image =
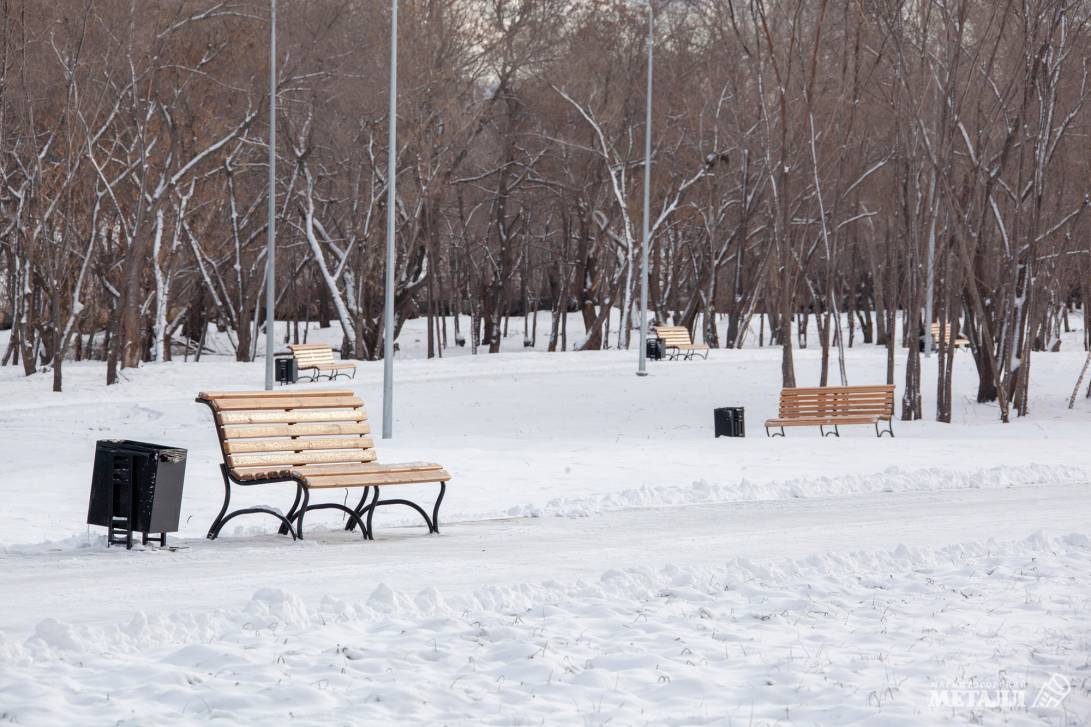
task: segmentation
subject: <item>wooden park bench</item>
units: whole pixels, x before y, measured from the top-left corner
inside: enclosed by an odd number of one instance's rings
[[[970,346],[970,341],[965,337],[960,335],[956,337],[953,334],[953,328],[949,323],[946,329],[946,336],[945,341],[948,347],[961,348]],[[941,327],[939,323],[933,323],[931,326],[932,340],[937,346],[941,338]]]
[[[670,353],[669,358],[673,360],[681,357],[687,360],[697,353],[703,353],[703,358],[707,359],[711,348],[704,344],[693,344],[688,329],[682,326],[653,326],[654,332],[663,344],[665,350]]]
[[[894,409],[894,385],[877,385],[871,386],[797,388],[786,388],[781,391],[778,417],[764,422],[767,436],[785,436],[784,427],[803,426],[818,426],[823,436],[839,436],[839,425],[874,425],[877,437],[887,434],[893,437],[892,420]],[[879,422],[886,422],[886,428],[880,431]],[[770,428],[780,428],[780,433],[770,432]],[[833,427],[833,431],[827,432],[825,427]]]
[[[289,344],[288,348],[290,349],[297,363],[297,369],[301,372],[306,369],[311,371],[309,381],[317,381],[323,376],[332,381],[341,375],[354,379],[356,367],[354,363],[345,361],[338,361],[334,359],[331,346],[324,344]]]
[[[431,534],[439,531],[438,514],[450,476],[440,465],[428,463],[378,464],[363,402],[350,391],[292,392],[201,392],[195,400],[212,408],[223,458],[221,469],[225,487],[225,500],[207,535],[214,540],[228,521],[243,514],[266,513],[281,521],[280,534],[291,534],[293,538],[302,538],[304,514],[317,509],[338,509],[348,514],[347,531],[359,525],[365,539],[373,539],[372,517],[376,508],[388,505],[405,505],[419,512]],[[247,486],[290,481],[297,483],[296,499],[286,513],[267,506],[244,508],[228,513],[232,484]],[[430,517],[418,504],[402,499],[379,500],[380,487],[435,482],[441,486]],[[310,503],[311,491],[336,488],[364,488],[359,503],[352,508],[336,503]]]

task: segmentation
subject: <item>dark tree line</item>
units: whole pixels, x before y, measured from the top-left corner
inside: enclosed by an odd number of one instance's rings
[[[780,345],[784,384],[796,383],[792,352],[813,334],[823,352],[821,382],[848,380],[843,350],[857,343],[885,346],[892,381],[896,355],[907,356],[902,417],[921,417],[919,332],[939,321],[937,418],[950,419],[952,356],[946,337],[967,336],[979,374],[978,400],[999,402],[1002,417],[1028,412],[1032,352],[1055,350],[1073,315],[1086,317],[1091,274],[1089,68],[1091,4],[1085,0],[680,0],[655,3],[657,26],[650,301],[657,319],[683,324],[714,346]],[[13,330],[1,363],[52,372],[59,391],[65,359],[104,358],[110,383],[122,368],[192,350],[198,357],[211,325],[227,331],[239,361],[255,357],[265,270],[268,5],[255,0],[0,0],[0,325]],[[637,320],[642,202],[646,9],[620,0],[401,0],[396,292],[396,322],[426,317],[429,356],[459,344],[496,352],[510,318],[546,310],[548,349],[630,347]],[[386,186],[387,3],[356,0],[281,0],[278,99],[278,316],[296,338],[308,320],[340,326],[345,357],[381,358]],[[568,331],[566,313],[580,314],[582,330]],[[753,320],[760,321],[760,341],[747,336]]]

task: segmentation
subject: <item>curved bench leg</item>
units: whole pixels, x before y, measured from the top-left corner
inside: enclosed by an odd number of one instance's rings
[[[382,500],[374,503],[372,508],[380,506],[393,505],[403,505],[411,508],[415,510],[420,514],[429,530],[430,533],[435,532],[435,528],[432,520],[426,512],[417,504],[411,501],[402,499],[391,499],[389,500]]]
[[[290,522],[291,509],[287,516],[269,507],[259,506],[237,510],[227,514],[230,503],[230,479],[225,465],[221,463],[221,473],[224,480],[225,490],[224,503],[219,513],[214,520],[206,537],[210,540],[216,539],[226,524],[231,520],[241,515],[252,514],[268,514],[280,520],[281,524],[278,530],[279,534],[290,534],[294,540],[298,539],[295,531]],[[297,506],[293,503],[293,509]]]
[[[366,507],[367,501],[370,495],[371,486],[364,486],[360,501],[353,510],[358,517],[362,515]],[[345,524],[344,529],[347,531],[352,531],[356,526],[357,522],[351,519]]]
[[[303,497],[301,505],[297,512],[295,517],[296,523],[296,532],[298,539],[303,539],[303,522],[304,516],[309,506],[309,488],[303,487]]]
[[[372,523],[374,513],[379,506],[396,505],[401,505],[409,507],[418,512],[424,521],[430,534],[439,533],[438,520],[438,514],[446,491],[446,483],[440,482],[440,492],[434,505],[431,516],[418,504],[408,500],[402,499],[379,500],[379,486],[374,486],[374,495],[371,503],[362,508],[366,511],[366,530],[368,539],[374,539],[374,531]]]
[[[258,506],[259,507],[246,508],[234,511],[220,521],[217,526],[214,532],[210,532],[209,539],[215,539],[219,534],[221,528],[237,516],[251,514],[269,514],[282,522],[281,528],[286,530],[286,534],[290,534],[294,540],[299,539],[295,531],[292,527],[290,523],[284,515],[271,508]]]
[[[206,537],[211,541],[217,537],[224,522],[224,518],[228,510],[230,502],[230,483],[225,463],[220,465],[225,488],[224,501],[221,509],[212,524]]]
[[[367,511],[366,525],[367,531],[373,540],[374,531],[372,523],[374,514],[378,501],[380,490],[379,486],[375,486],[371,504],[366,507]]]
[[[297,482],[297,490],[294,502],[285,517],[287,521],[287,523],[280,525],[279,534],[286,534],[290,526],[290,522],[295,519],[301,501],[303,497],[304,486]]]
[[[431,532],[437,534],[439,533],[439,525],[438,514],[445,494],[446,484],[445,482],[440,482],[440,491],[433,508],[432,521],[432,527]]]
[[[346,513],[349,518],[351,523],[360,525],[363,539],[367,540],[369,534],[359,516],[353,509],[339,503],[318,503],[320,504],[307,505],[300,510],[299,517],[301,521],[304,512],[325,509],[335,509]]]
[[[892,438],[895,436],[892,427],[892,419],[887,420],[887,428],[883,430],[879,429],[878,421],[875,422],[875,428],[877,437],[880,438],[885,434],[889,434]]]

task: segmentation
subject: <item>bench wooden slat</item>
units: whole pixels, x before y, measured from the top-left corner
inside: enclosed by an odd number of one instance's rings
[[[305,394],[298,394],[294,397],[270,397],[230,398],[216,401],[215,406],[218,411],[251,410],[249,411],[300,409],[328,409],[333,408],[354,409],[362,407],[362,402],[357,396],[347,395],[336,397],[312,396]]]
[[[883,406],[889,403],[882,399],[867,399],[861,400],[846,398],[831,398],[829,399],[822,399],[806,400],[794,399],[783,401],[782,406],[786,408],[792,408],[796,407],[805,408],[809,408],[817,406],[835,406],[842,405],[865,406]]]
[[[810,426],[844,424],[871,424],[876,422],[879,418],[872,416],[837,416],[833,417],[796,418],[776,419],[771,419],[766,422],[767,426]]]
[[[224,392],[202,392],[198,394],[198,398],[204,400],[244,399],[253,398],[257,392],[264,398],[272,399],[287,398],[296,398],[300,396],[299,390],[274,390],[260,392],[246,391]],[[307,391],[306,397],[324,397],[337,398],[352,394],[352,392],[333,390]]]
[[[358,422],[367,420],[366,414],[362,408],[344,409],[339,409],[326,410],[316,409],[283,411],[285,410],[223,412],[219,414],[220,422],[224,425],[263,424],[281,423],[286,424],[326,422]]]
[[[860,393],[880,391],[885,392],[892,392],[896,389],[894,385],[869,385],[867,386],[833,387],[798,387],[786,388],[781,391],[782,396],[790,395],[814,393],[826,395],[850,395],[854,393]]]
[[[332,361],[328,362],[320,362],[308,365],[300,365],[301,368],[316,368],[325,370],[348,369],[355,369],[356,365],[351,362],[341,362]]]
[[[382,464],[371,460],[371,462],[354,462],[334,464],[312,464],[293,467],[250,467],[240,468],[240,472],[248,476],[267,474],[274,475],[292,473],[304,476],[324,477],[369,474],[379,472],[389,473],[394,472],[410,472],[443,469],[441,465],[424,462],[415,462],[391,464]]]
[[[865,394],[856,396],[800,396],[782,397],[783,403],[792,404],[809,405],[809,404],[829,401],[834,402],[854,402],[858,401],[862,403],[881,402],[887,399],[890,395],[876,394]]]
[[[310,475],[305,476],[307,486],[314,488],[330,488],[414,484],[445,482],[452,478],[444,469],[430,469],[417,471],[394,471],[387,473],[344,475],[333,477],[325,477]]]
[[[372,431],[368,423],[339,423],[247,425],[231,425],[223,427],[223,435],[225,440],[252,438],[317,436],[328,435],[357,435],[368,434]]]
[[[779,415],[783,418],[805,416],[813,414],[827,415],[840,415],[848,412],[872,415],[883,415],[892,411],[892,407],[861,407],[861,408],[846,406],[839,407],[829,406],[823,407],[795,408],[782,408]]]
[[[286,465],[296,466],[310,464],[329,463],[364,462],[373,461],[376,457],[373,449],[358,448],[333,451],[320,451],[297,453],[292,452],[265,454],[228,455],[228,465],[233,469],[251,467],[268,467]]]
[[[288,438],[266,439],[249,439],[225,440],[223,449],[230,454],[238,454],[264,452],[296,452],[303,451],[357,449],[353,444],[358,443],[360,448],[368,448],[373,447],[373,440],[369,438],[336,437],[330,438],[296,439]]]

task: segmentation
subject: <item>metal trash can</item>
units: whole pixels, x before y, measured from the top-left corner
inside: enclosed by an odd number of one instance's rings
[[[661,360],[664,356],[664,351],[663,342],[657,337],[648,337],[646,340],[646,358],[650,360]]]
[[[296,383],[298,379],[298,368],[296,359],[292,356],[281,356],[274,359],[275,375],[275,379],[278,383],[283,385]]]
[[[166,546],[166,533],[178,531],[187,453],[185,449],[128,440],[99,440],[96,447],[87,524],[108,527],[108,545],[123,544],[131,550],[134,532],[142,532],[142,542],[157,541],[161,546]],[[149,533],[160,533],[155,538]]]
[[[743,407],[725,407],[714,409],[714,419],[715,437],[725,436],[732,437],[745,437],[745,415]]]

